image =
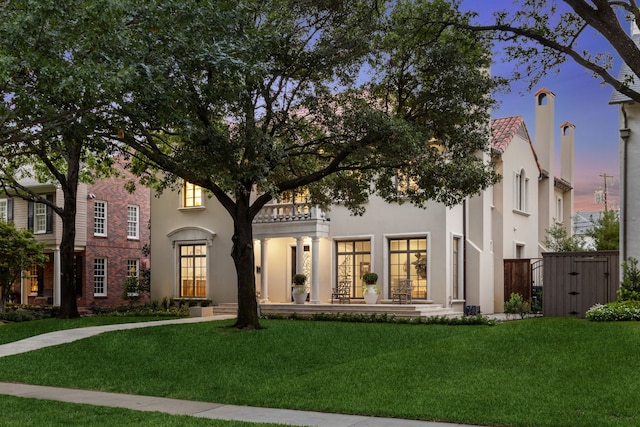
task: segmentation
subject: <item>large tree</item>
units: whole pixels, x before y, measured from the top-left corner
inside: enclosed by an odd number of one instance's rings
[[[130,60],[130,92],[118,102],[116,112],[122,119],[114,131],[117,142],[130,146],[132,154],[163,171],[159,190],[185,179],[208,190],[228,212],[234,223],[232,258],[238,275],[238,327],[259,328],[255,287],[252,221],[263,205],[285,192],[306,188],[315,202],[325,206],[340,202],[359,214],[371,193],[393,202],[408,200],[422,207],[429,199],[452,205],[496,182],[497,177],[487,159],[489,110],[493,103],[490,93],[497,83],[488,74],[489,60],[487,40],[436,22],[443,17],[466,23],[468,19],[443,0],[386,2],[374,0],[313,1],[287,0],[202,1],[136,2],[123,36],[131,41],[121,57]],[[398,192],[397,176],[409,183]],[[148,173],[146,164],[140,173]]]
[[[74,251],[78,184],[82,179],[91,180],[110,169],[109,145],[96,135],[95,129],[102,129],[108,121],[106,113],[116,95],[120,80],[118,61],[110,56],[119,34],[125,11],[119,2],[106,0],[89,2],[77,0],[44,1],[36,0],[19,0],[0,3],[0,97],[0,185],[6,194],[45,204],[62,219],[62,233],[60,246],[61,284],[61,302],[59,316],[63,318],[78,317],[74,272]],[[48,198],[24,184],[26,178],[40,182],[52,183],[63,191],[63,203]]]
[[[520,71],[515,73],[514,78],[527,78],[532,86],[541,77],[555,69],[569,58],[591,72],[602,81],[633,100],[640,103],[640,94],[637,90],[640,73],[640,48],[630,34],[631,22],[640,22],[640,11],[636,0],[521,0],[513,11],[503,11],[495,13],[495,23],[488,25],[475,25],[469,28],[484,32],[489,32],[503,43],[508,57],[516,62]],[[603,40],[608,48],[601,51],[593,51],[586,48],[583,40],[587,34],[591,37],[594,33]],[[612,69],[613,59],[617,54],[629,68],[630,74],[616,75]]]

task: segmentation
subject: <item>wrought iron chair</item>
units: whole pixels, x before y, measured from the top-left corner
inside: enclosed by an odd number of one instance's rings
[[[412,279],[401,279],[396,286],[392,288],[391,292],[392,296],[392,303],[397,300],[399,304],[402,304],[403,299],[405,303],[410,304],[412,301]]]
[[[341,303],[345,302],[350,303],[351,281],[340,281],[337,285],[332,291],[331,301],[332,305],[335,298]]]

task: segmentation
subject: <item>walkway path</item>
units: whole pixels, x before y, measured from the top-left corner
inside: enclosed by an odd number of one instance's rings
[[[299,426],[338,427],[474,427],[468,425],[352,415],[335,414],[318,412],[241,406],[147,396],[133,395],[64,388],[0,382],[0,395],[4,395],[121,408],[143,411],[156,411],[170,414],[187,415],[204,418],[253,422],[267,422]],[[219,315],[217,316],[98,326],[58,331],[32,337],[16,342],[0,345],[0,357],[18,354],[42,348],[66,343],[111,331],[176,324],[228,319],[236,316]]]

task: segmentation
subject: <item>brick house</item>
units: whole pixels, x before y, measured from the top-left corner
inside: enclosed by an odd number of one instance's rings
[[[79,184],[77,209],[75,250],[77,303],[79,308],[92,306],[111,307],[123,304],[122,291],[126,276],[139,276],[141,271],[149,268],[149,260],[142,250],[150,244],[150,189],[138,186],[133,194],[126,191],[125,184],[132,177],[123,170],[120,176],[100,180],[93,184]],[[49,262],[43,267],[24,272],[21,283],[14,285],[13,300],[25,304],[60,304],[60,256],[59,249],[62,233],[62,222],[46,205],[0,195],[0,220],[13,221],[17,228],[31,229],[36,239],[45,245],[45,251],[49,256]],[[38,193],[44,195],[60,207],[63,203],[62,191],[53,184],[25,180],[24,184]]]

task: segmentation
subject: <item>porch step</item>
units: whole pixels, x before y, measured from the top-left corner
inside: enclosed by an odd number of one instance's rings
[[[456,312],[450,308],[446,308],[439,304],[371,304],[373,305],[364,304],[291,304],[264,303],[260,305],[261,314],[266,315],[276,315],[289,316],[294,313],[301,316],[310,316],[316,314],[358,314],[373,315],[371,314],[394,316],[400,318],[409,318],[443,316],[457,316],[463,314]]]
[[[235,303],[220,303],[222,304],[214,305],[213,307],[213,311],[215,315],[237,315],[238,305]]]

